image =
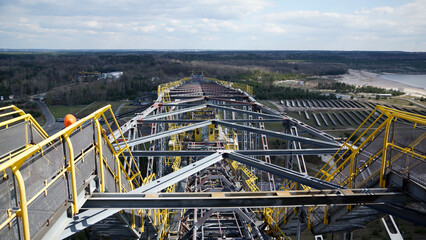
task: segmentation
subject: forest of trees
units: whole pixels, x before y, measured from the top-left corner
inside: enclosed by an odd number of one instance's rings
[[[311,76],[332,75],[345,74],[351,64],[351,59],[358,64],[367,64],[372,57],[378,59],[380,64],[374,66],[378,67],[394,63],[399,53],[380,54],[373,52],[338,52],[292,51],[221,51],[199,52],[154,52],[141,51],[135,52],[113,51],[108,52],[88,51],[60,51],[58,52],[20,52],[0,53],[0,95],[7,97],[12,94],[17,98],[38,94],[45,93],[48,104],[86,104],[96,100],[107,100],[130,99],[136,97],[139,92],[155,91],[158,84],[190,76],[192,71],[202,71],[205,76],[230,81],[241,82],[255,86],[255,93],[260,98],[272,98],[284,95],[297,96],[302,95],[306,98],[319,98],[324,97],[316,93],[303,90],[291,90],[272,86],[274,80],[301,79]],[[87,77],[78,82],[79,71],[94,72],[102,72],[121,71],[125,74],[120,78],[115,80],[98,80],[94,78]],[[420,63],[425,61],[426,56],[420,55],[406,54],[405,59],[412,64],[412,69],[419,69]]]
[[[389,90],[382,88],[370,86],[365,86],[359,87],[352,85],[340,82],[326,83],[320,83],[322,82],[318,83],[318,88],[321,89],[330,89],[335,90],[336,93],[381,93],[381,94],[385,93],[389,93],[395,96],[403,95],[405,93],[397,90]]]

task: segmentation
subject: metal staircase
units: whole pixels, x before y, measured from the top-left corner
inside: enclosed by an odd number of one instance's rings
[[[425,126],[426,120],[425,116],[418,115],[380,106],[377,106],[369,116],[343,145],[342,149],[347,148],[342,155],[335,154],[329,161],[318,173],[315,177],[336,183],[345,188],[399,187],[416,197],[422,204],[426,204],[424,174],[422,170],[426,168],[425,154],[426,150],[426,130]],[[334,206],[330,207],[319,207],[311,210],[312,219],[311,224],[313,233],[318,234],[332,232],[350,231],[364,227],[369,223],[384,216],[384,211],[380,211],[373,207],[361,206],[351,206],[343,207]],[[409,218],[420,215],[415,209],[403,208],[406,210],[395,214],[402,218]],[[395,174],[401,176],[395,181],[391,180]],[[359,130],[366,124],[364,131]],[[371,128],[372,133],[368,133]],[[417,223],[421,223],[421,219]]]

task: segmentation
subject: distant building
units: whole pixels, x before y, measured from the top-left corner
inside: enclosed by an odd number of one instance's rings
[[[392,94],[376,94],[376,96],[383,97],[392,97]]]
[[[103,73],[100,75],[102,76],[97,79],[116,79],[120,78],[123,74],[123,72],[121,71],[116,71],[118,72],[113,72]]]
[[[335,94],[338,99],[345,100],[351,99],[351,95],[339,94]]]
[[[376,99],[384,98],[384,99],[392,97],[392,94],[376,94]]]

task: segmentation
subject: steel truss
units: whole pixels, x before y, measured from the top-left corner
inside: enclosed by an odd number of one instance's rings
[[[211,239],[226,238],[249,239],[286,239],[288,235],[299,235],[305,229],[310,229],[315,234],[352,231],[388,213],[422,225],[426,224],[426,217],[422,211],[426,193],[425,183],[419,170],[424,168],[425,152],[423,141],[426,137],[426,117],[378,106],[362,124],[371,123],[358,139],[349,138],[345,143],[336,142],[332,136],[261,104],[252,97],[251,86],[195,76],[194,77],[159,85],[157,102],[119,127],[109,106],[79,121],[75,126],[65,129],[51,137],[47,136],[33,119],[15,107],[0,109],[0,118],[18,114],[17,118],[0,123],[8,131],[13,131],[19,121],[24,121],[35,127],[30,133],[40,133],[41,139],[29,144],[12,146],[3,152],[0,170],[4,172],[2,187],[10,184],[7,176],[12,175],[19,185],[20,204],[9,210],[7,219],[0,224],[1,235],[7,230],[6,226],[13,225],[7,234],[14,234],[13,227],[18,218],[22,220],[25,238],[66,238],[86,228],[95,236],[105,234],[118,238],[127,231],[129,238],[152,239]],[[65,202],[59,209],[50,209],[49,224],[32,225],[34,204],[38,201],[54,200],[55,194],[50,190],[57,182],[63,183],[70,192],[58,198]],[[26,171],[32,163],[44,159],[57,164],[44,179],[35,178],[23,181],[19,171]],[[304,155],[334,154],[331,160],[314,176],[309,176]],[[37,193],[26,203],[25,192],[32,187],[33,182],[37,182]],[[8,191],[2,191],[2,198],[11,196]],[[35,166],[34,170],[44,174],[41,168]],[[398,136],[404,136],[403,141],[398,140]],[[56,149],[58,156],[50,153]],[[371,136],[365,133],[373,130]],[[114,127],[109,123],[112,118]]]
[[[250,94],[240,89],[248,89],[247,87],[230,83],[213,79],[194,78],[167,88],[162,87],[157,101],[154,105],[156,109],[167,109],[160,114],[154,115],[142,113],[136,117],[138,124],[165,124],[169,127],[153,135],[143,136],[128,140],[129,147],[152,141],[163,141],[178,135],[183,139],[190,139],[181,141],[182,148],[177,151],[172,149],[149,151],[133,151],[132,154],[136,157],[153,159],[157,166],[162,158],[178,158],[187,159],[189,166],[195,159],[217,153],[222,155],[223,160],[190,176],[185,175],[185,192],[222,192],[227,190],[257,192],[265,187],[261,184],[268,184],[267,189],[281,188],[280,190],[304,189],[309,192],[313,189],[344,189],[339,183],[322,180],[308,175],[304,155],[344,153],[348,148],[336,142],[333,137],[299,121],[282,114],[259,103]],[[239,207],[263,207],[267,205],[233,205],[229,203],[236,199],[222,200],[232,209],[225,211],[222,205],[195,205],[207,203],[208,199],[201,199],[202,193],[197,193],[199,202],[190,203],[190,193],[179,193],[185,208],[196,208],[190,215],[184,215],[176,234],[184,239],[194,236],[203,237],[200,231],[205,221],[217,221],[216,237],[220,237],[221,221],[228,218],[222,215],[229,211],[235,216],[237,228],[243,238],[248,226],[240,221],[243,215]],[[243,214],[252,221],[242,221],[246,224],[262,219],[266,225],[261,228],[254,228],[255,232],[249,236],[267,237],[284,237],[285,226],[281,222],[292,217],[291,212],[285,214],[287,207],[271,208],[274,204],[272,199],[268,207],[259,211],[260,215],[251,213]],[[282,139],[288,149],[268,149],[268,138]],[[368,205],[373,209],[387,213],[392,211],[391,205],[387,201],[385,205]],[[284,131],[273,131],[266,129],[264,123],[281,123]],[[272,163],[270,156],[276,158],[281,156],[286,157],[286,164],[280,166]],[[176,202],[168,207],[164,204],[164,209],[179,209],[183,207]],[[359,195],[360,203],[367,204],[368,200]],[[336,199],[328,194],[331,204]],[[137,207],[144,208],[142,199]],[[307,209],[305,205],[296,205],[302,209]],[[216,211],[218,219],[212,220],[215,216]],[[310,207],[306,214],[312,211]],[[267,179],[263,174],[267,172]],[[312,197],[310,201],[318,198]],[[121,197],[116,195],[117,200]]]

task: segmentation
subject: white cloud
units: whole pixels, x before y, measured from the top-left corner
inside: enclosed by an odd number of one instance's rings
[[[0,39],[5,39],[12,48],[37,48],[46,47],[55,48],[69,44],[71,48],[106,48],[160,48],[164,49],[177,48],[213,48],[224,49],[228,48],[275,49],[334,49],[339,48],[348,50],[355,49],[378,50],[424,50],[426,41],[426,0],[413,0],[398,6],[379,6],[355,9],[351,12],[343,11],[324,11],[313,7],[307,10],[286,11],[280,4],[273,5],[270,0],[200,0],[189,3],[183,0],[159,0],[155,1],[145,0],[106,1],[96,0],[30,0],[20,1],[4,0],[0,5]],[[31,38],[32,42],[14,41],[19,35],[19,39]],[[63,42],[57,41],[62,38]],[[144,45],[140,45],[142,40]]]
[[[149,25],[141,27],[140,26],[139,30],[145,33],[151,33],[157,31],[157,26],[153,25]]]
[[[285,33],[286,31],[281,27],[275,24],[269,23],[264,26],[264,31],[270,33]]]
[[[412,41],[419,43],[426,41],[426,0],[415,1],[398,7],[383,6],[350,13],[324,12],[316,11],[289,11],[276,13],[265,15],[265,22],[270,25],[272,30],[278,27],[286,30],[286,36],[297,35],[303,36],[307,40],[314,41],[312,37],[315,35],[317,40],[328,36],[329,41],[321,41],[325,47],[324,49],[331,49],[330,44],[335,42],[340,39],[342,45],[351,46],[360,46],[359,42],[365,43],[361,49],[370,50],[412,50],[417,51],[420,49],[407,49],[407,46],[413,46],[413,44],[409,44]],[[401,38],[408,44],[402,44],[401,43]],[[354,44],[356,40],[358,43]]]
[[[89,21],[84,23],[89,27],[94,28],[95,27],[99,27],[99,23],[96,21]]]

